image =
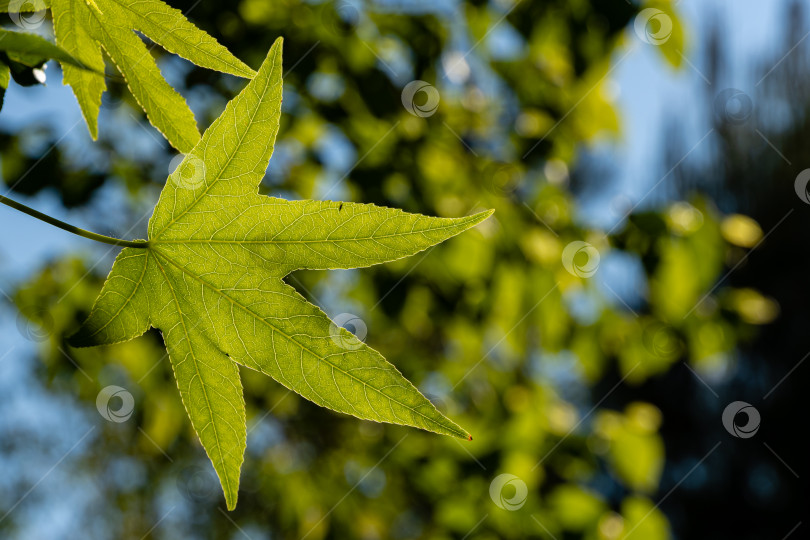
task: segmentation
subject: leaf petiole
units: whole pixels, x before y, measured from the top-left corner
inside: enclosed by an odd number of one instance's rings
[[[4,204],[8,206],[54,226],[82,237],[106,244],[125,247],[144,248],[148,248],[148,241],[142,240],[129,241],[115,238],[91,232],[69,224],[33,209],[1,195],[0,196],[0,203]]]

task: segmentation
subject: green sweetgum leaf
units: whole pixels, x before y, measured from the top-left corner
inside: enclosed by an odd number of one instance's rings
[[[193,114],[182,97],[164,80],[147,46],[132,30],[137,30],[166,49],[200,66],[242,77],[252,78],[255,72],[235,57],[213,38],[189,22],[179,11],[168,6],[159,0],[51,0],[56,40],[69,54],[94,70],[103,73],[104,63],[101,51],[104,50],[124,77],[131,91],[154,127],[164,134],[171,145],[182,152],[190,152],[200,137]],[[97,137],[98,116],[102,95],[106,87],[103,75],[77,70],[73,65],[65,64],[65,83],[72,86],[93,139]]]
[[[4,98],[5,92],[10,82],[10,69],[7,63],[2,59],[0,59],[0,108],[1,110],[4,102]]]
[[[281,40],[276,41],[255,78],[230,103],[168,179],[149,223],[147,248],[125,248],[118,257],[86,323],[70,340],[75,347],[116,343],[139,336],[151,326],[161,329],[182,397],[192,423],[219,476],[229,509],[235,507],[246,438],[245,409],[237,364],[257,370],[319,405],[364,419],[412,426],[439,433],[469,439],[468,433],[440,413],[394,366],[343,328],[337,328],[319,308],[309,303],[281,279],[296,269],[326,269],[363,267],[412,255],[484,221],[491,211],[456,219],[427,217],[367,204],[285,200],[258,195],[258,186],[267,168],[279,126],[282,85]]]
[[[87,66],[62,48],[52,43],[39,35],[0,29],[0,50],[7,54],[10,58],[27,66],[36,66],[42,63],[43,59],[54,59],[78,69],[87,70]]]
[[[70,65],[63,64],[63,83],[71,86],[76,97],[92,138],[96,139],[98,135],[98,117],[103,92],[106,88],[104,76],[104,62],[100,45],[91,38],[86,27],[89,16],[89,9],[83,0],[53,0],[52,9],[55,35],[58,43],[71,54],[100,73],[94,73],[76,69]]]
[[[8,65],[0,58],[0,89],[4,90],[7,89],[10,82],[10,70]]]

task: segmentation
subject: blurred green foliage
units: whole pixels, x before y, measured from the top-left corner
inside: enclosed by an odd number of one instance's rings
[[[611,58],[633,44],[634,7],[625,1],[469,2],[431,14],[394,5],[243,1],[197,4],[188,16],[254,68],[277,36],[285,36],[285,106],[275,159],[262,188],[267,193],[371,202],[431,215],[456,216],[495,207],[496,215],[478,228],[414,258],[360,271],[295,273],[289,282],[334,317],[342,311],[356,313],[368,327],[367,343],[381,351],[443,411],[474,434],[471,444],[399,427],[363,422],[320,409],[257,373],[242,371],[250,430],[238,509],[225,516],[215,477],[186,419],[157,333],[123,345],[70,351],[63,342],[88,312],[105,272],[78,256],[53,261],[14,295],[20,311],[50,332],[41,346],[44,379],[53,390],[84,400],[91,411],[100,388],[116,383],[133,393],[137,408],[131,420],[117,425],[93,418],[102,431],[81,462],[113,508],[109,525],[117,538],[140,538],[175,503],[185,519],[167,518],[149,534],[156,538],[238,537],[240,527],[252,538],[561,538],[666,540],[670,524],[656,504],[666,453],[659,430],[667,420],[653,403],[621,400],[612,389],[640,385],[684,361],[702,375],[727,368],[738,340],[775,316],[776,305],[755,291],[722,286],[705,297],[760,229],[739,216],[723,216],[708,200],[698,199],[631,214],[624,227],[610,234],[581,227],[571,185],[578,148],[621,128],[606,85]],[[585,279],[564,268],[562,251],[573,241],[590,242],[602,258],[629,257],[643,270],[630,283],[646,293],[640,306],[624,306],[596,275]],[[117,157],[102,174],[105,182],[126,186],[135,200],[151,197],[162,180],[165,155],[131,162]],[[190,67],[184,79],[188,90],[208,97],[198,121],[206,126],[241,85]],[[434,115],[415,117],[402,106],[400,89],[413,79],[434,84],[442,98]],[[506,509],[490,496],[490,482],[502,473],[515,475],[529,490],[519,509]],[[486,36],[503,18],[522,44],[518,54],[504,57]],[[330,161],[322,143],[329,136],[349,144],[354,159],[340,168]],[[46,184],[64,194],[66,203],[86,201],[99,182],[77,181],[86,190],[79,195],[57,175]],[[117,483],[111,471],[122,456],[136,459],[140,476],[137,482]],[[5,183],[17,180],[5,170],[23,158],[13,133],[1,146]],[[662,49],[665,60],[677,66],[685,32],[675,18],[677,35],[671,48]],[[517,490],[506,484],[500,500],[514,500]],[[669,2],[653,4],[675,15]],[[100,172],[80,167],[76,175]],[[0,530],[13,531],[12,518]]]

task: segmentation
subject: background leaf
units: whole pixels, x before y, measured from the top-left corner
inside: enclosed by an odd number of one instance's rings
[[[78,70],[70,65],[63,65],[64,74],[62,83],[70,85],[76,97],[90,133],[94,141],[98,136],[98,117],[102,96],[106,86],[104,75],[104,62],[100,45],[91,38],[86,28],[90,20],[89,8],[84,0],[53,0],[52,9],[54,24],[54,32],[58,43],[69,52],[87,65],[92,66],[99,74]]]
[[[54,44],[39,35],[0,29],[0,50],[5,52],[21,63],[32,66],[41,64],[42,59],[50,59],[57,60],[64,64],[85,70],[90,70],[94,69],[83,62],[78,58],[65,49]],[[26,59],[33,59],[27,63]]]
[[[188,60],[199,66],[245,78],[253,78],[255,72],[221,45],[212,37],[189,22],[182,13],[159,0],[95,0],[107,17],[114,17],[116,21],[127,21],[129,26],[139,31],[168,51]]]
[[[88,3],[83,0],[54,0],[52,6],[56,39],[71,54],[96,71],[103,71],[103,59],[100,52],[102,47],[123,75],[136,100],[146,113],[151,124],[162,133],[173,147],[182,152],[188,152],[200,138],[193,114],[183,98],[164,80],[150,51],[132,29],[140,31],[168,50],[202,66],[243,77],[251,77],[254,72],[220,45],[210,36],[190,23],[180,12],[159,1],[101,0]],[[103,79],[94,75],[82,74],[65,65],[65,83],[73,87],[92,137],[96,139],[98,114],[105,85]]]
[[[88,15],[88,34],[98,41],[123,75],[133,95],[144,110],[153,126],[160,131],[175,148],[182,152],[188,152],[196,143],[200,137],[193,114],[183,98],[164,80],[153,57],[144,43],[130,30],[120,27],[104,18],[92,8],[85,10]]]

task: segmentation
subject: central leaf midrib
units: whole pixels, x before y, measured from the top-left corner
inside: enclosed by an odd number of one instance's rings
[[[156,263],[162,274],[172,294],[181,321],[188,346],[191,353],[197,375],[200,381],[211,423],[213,424],[217,450],[219,454],[220,463],[224,466],[225,460],[219,436],[219,432],[206,387],[199,370],[197,359],[193,349],[191,337],[185,322],[185,318],[175,291],[165,271],[158,261],[156,255]],[[229,475],[226,467],[223,467],[223,475],[225,478],[228,493],[231,493],[231,484]],[[189,387],[189,396],[190,394],[190,385]]]
[[[452,223],[446,226],[436,227],[420,231],[410,231],[402,233],[379,235],[381,236],[353,237],[329,239],[299,240],[236,240],[208,239],[187,239],[165,240],[150,240],[150,244],[181,244],[185,243],[196,244],[204,243],[221,244],[298,244],[331,243],[377,240],[383,239],[403,237],[411,235],[418,235],[436,231],[437,232],[459,226],[459,223]]]
[[[68,12],[62,12],[62,16],[68,15],[70,31],[60,36],[54,35],[58,45],[61,37],[61,45],[65,48],[71,47],[70,52],[77,52],[80,48],[78,35],[78,31],[81,27],[77,23],[77,14],[75,13],[74,0],[67,0],[68,8]],[[87,34],[86,30],[82,29],[86,34]],[[93,39],[88,36],[89,39]]]
[[[259,315],[229,296],[213,285],[190,271],[175,261],[165,253],[154,250],[155,255],[163,258],[183,273],[191,277],[199,282],[204,286],[217,293],[230,302],[269,327],[302,349],[313,355],[314,357],[336,369],[349,378],[371,389],[387,399],[411,411],[432,425],[438,426],[448,431],[465,436],[465,434],[438,423],[436,420],[431,419],[415,409],[384,393],[380,390],[359,379],[310,349],[267,321]]]
[[[175,216],[159,231],[154,234],[155,241],[174,223],[180,218],[187,213],[203,199],[210,189],[211,189],[221,180],[221,176],[217,176],[203,191],[200,195],[193,200],[189,206],[182,211],[179,215]],[[261,108],[262,107],[258,106],[253,108],[247,127],[244,132],[238,139],[238,143],[234,148],[233,152],[228,157],[227,161],[219,170],[218,175],[221,175],[224,170],[228,167],[242,145],[244,140]],[[259,98],[259,103],[261,103],[271,87],[269,80],[265,85],[265,89]],[[273,57],[273,65],[270,67],[269,72],[274,71],[278,52]],[[237,107],[233,107],[234,115]],[[194,147],[190,153],[189,154],[193,153]],[[204,141],[203,137],[200,142]],[[216,120],[219,121],[221,117]]]

